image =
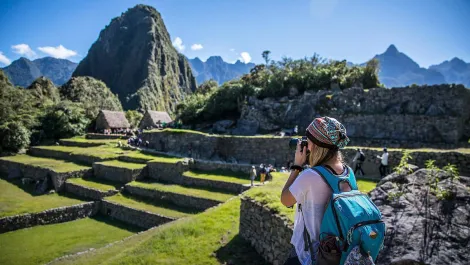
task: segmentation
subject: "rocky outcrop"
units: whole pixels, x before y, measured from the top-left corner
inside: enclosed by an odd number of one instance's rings
[[[243,128],[247,127],[259,132],[267,132],[278,131],[284,128],[294,128],[295,124],[299,126],[299,132],[303,132],[313,118],[320,116],[328,116],[336,118],[346,126],[350,138],[359,140],[363,139],[385,141],[393,140],[399,141],[402,147],[406,146],[411,147],[417,143],[445,143],[449,145],[456,144],[462,140],[468,141],[470,132],[465,130],[470,122],[470,90],[458,85],[437,85],[429,86],[387,89],[379,88],[367,90],[356,88],[346,89],[340,92],[322,91],[315,93],[306,93],[299,97],[290,99],[286,97],[276,100],[270,97],[262,100],[251,97],[243,108],[240,119],[237,126]]]
[[[384,247],[379,256],[377,264],[467,264],[470,257],[468,253],[470,233],[470,178],[461,176],[459,181],[451,181],[448,175],[441,171],[433,173],[425,169],[421,169],[412,174],[400,174],[394,173],[382,181],[380,185],[370,193],[372,199],[381,210],[387,229]],[[440,191],[446,189],[450,191],[447,197],[439,199],[430,187],[429,183],[433,183],[433,174],[438,177],[437,187]]]
[[[137,5],[111,21],[111,23],[102,30],[97,40],[90,49],[86,57],[82,60],[72,76],[91,76],[104,82],[110,88],[112,92],[118,94],[124,109],[159,110],[170,112],[174,112],[177,103],[190,93],[196,89],[196,82],[186,58],[173,47],[171,40],[160,14],[152,7],[144,5]]]
[[[31,213],[0,218],[0,233],[4,233],[10,231],[21,229],[38,225],[42,225],[66,222],[71,221],[82,218],[93,216],[99,211],[100,207],[100,202],[89,202],[71,206],[63,207],[56,208],[37,213]]]

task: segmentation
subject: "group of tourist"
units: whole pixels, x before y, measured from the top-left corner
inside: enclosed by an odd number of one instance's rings
[[[124,134],[126,135],[132,132],[132,130],[128,128],[117,128],[113,129],[103,129],[101,133],[108,135],[113,134]]]
[[[365,174],[362,168],[362,166],[366,159],[365,155],[362,150],[362,149],[358,148],[355,156],[353,159],[353,163],[355,164],[354,175],[357,172],[361,173],[362,176],[366,175]],[[388,166],[388,159],[389,155],[386,147],[383,149],[383,153],[381,156],[377,156],[378,159],[380,159],[380,163],[379,170],[381,177],[381,178],[385,177],[388,172],[389,167]]]

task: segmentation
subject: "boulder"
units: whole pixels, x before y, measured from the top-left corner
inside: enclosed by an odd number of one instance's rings
[[[212,129],[213,133],[227,133],[228,129],[232,126],[234,125],[234,121],[230,120],[220,120],[222,121],[218,121],[213,124],[213,128]]]
[[[377,264],[468,264],[468,249],[470,245],[470,188],[464,184],[469,182],[468,177],[462,177],[458,180],[451,181],[448,175],[442,171],[435,171],[434,175],[439,178],[437,186],[440,190],[446,188],[452,191],[452,195],[447,199],[439,199],[433,192],[428,183],[432,182],[431,171],[425,169],[421,169],[409,174],[392,174],[383,179],[375,189],[370,192],[371,198],[381,211],[387,228],[387,233],[385,239],[384,248],[378,256]]]

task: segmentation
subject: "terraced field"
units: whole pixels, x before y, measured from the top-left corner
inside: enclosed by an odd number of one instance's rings
[[[16,215],[20,214],[41,212],[48,209],[79,204],[83,202],[83,200],[67,197],[56,193],[52,194],[34,196],[28,188],[22,189],[23,186],[20,181],[14,181],[10,182],[2,179],[0,179],[0,218],[3,217]]]
[[[52,170],[59,173],[84,170],[89,169],[91,167],[81,165],[76,163],[66,161],[58,159],[31,156],[29,155],[24,154],[20,155],[4,157],[0,157],[0,160],[9,161],[14,162],[20,164],[25,164],[31,166],[43,168]]]

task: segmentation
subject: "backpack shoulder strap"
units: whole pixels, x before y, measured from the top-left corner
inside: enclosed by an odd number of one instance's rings
[[[351,186],[352,190],[358,190],[357,182],[355,177],[354,172],[348,165],[347,167],[349,172],[348,176],[348,180]]]
[[[343,177],[339,177],[334,175],[328,170],[325,167],[321,166],[317,166],[312,168],[312,170],[316,171],[323,179],[328,185],[334,194],[335,193],[341,193],[340,187],[339,186],[340,182],[345,181],[349,182],[352,189],[352,190],[356,190],[358,189],[356,180],[354,174],[353,170],[348,166],[347,167],[349,173],[348,175]]]

